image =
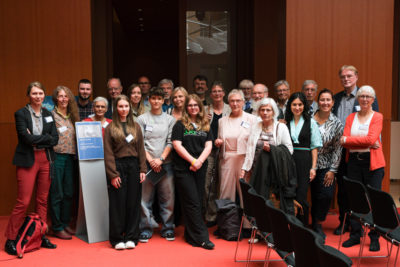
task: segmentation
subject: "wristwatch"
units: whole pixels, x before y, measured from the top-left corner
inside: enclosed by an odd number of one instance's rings
[[[161,156],[160,155],[160,160],[163,162],[166,160]]]

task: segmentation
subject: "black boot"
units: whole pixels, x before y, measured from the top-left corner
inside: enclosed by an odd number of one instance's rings
[[[15,240],[10,240],[8,239],[5,244],[5,251],[10,255],[17,255],[16,246]]]
[[[342,230],[343,222],[341,222],[339,226],[334,230],[333,234],[336,235],[340,235]],[[343,233],[349,232],[350,227],[349,224],[350,223],[346,223],[343,230]]]
[[[43,235],[42,240],[41,247],[51,249],[55,249],[57,246],[55,244],[51,243],[49,239],[44,236]]]

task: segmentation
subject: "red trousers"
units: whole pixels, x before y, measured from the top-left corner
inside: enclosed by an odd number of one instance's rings
[[[47,217],[47,203],[49,190],[51,182],[50,175],[50,165],[47,159],[45,151],[41,150],[42,151],[35,151],[35,161],[32,167],[27,168],[21,167],[17,167],[16,173],[18,190],[16,204],[11,214],[5,234],[6,238],[11,240],[15,240],[19,229],[22,225],[26,215],[26,211],[29,205],[35,184],[37,184],[36,191],[36,212],[42,220],[46,221]]]

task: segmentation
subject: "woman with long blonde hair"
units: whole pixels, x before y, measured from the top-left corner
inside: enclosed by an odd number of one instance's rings
[[[111,185],[109,188],[109,212],[110,224],[109,239],[112,246],[117,250],[128,249],[133,249],[138,242],[139,238],[140,207],[141,199],[141,184],[145,179],[145,174],[147,170],[145,153],[142,132],[139,125],[135,122],[132,113],[132,108],[128,97],[124,95],[120,95],[115,99],[114,106],[113,119],[109,126],[105,129],[104,140],[104,154],[106,173]]]
[[[135,119],[139,116],[150,110],[149,107],[144,105],[144,100],[142,96],[141,90],[138,84],[132,84],[128,89],[127,95],[129,99],[132,106],[132,115],[133,115]]]
[[[176,87],[173,91],[171,95],[172,102],[174,106],[170,114],[171,115],[177,120],[181,119],[184,109],[186,99],[188,95],[188,94],[185,88],[183,87]]]
[[[71,219],[72,200],[74,192],[74,160],[76,152],[75,122],[79,121],[79,117],[78,108],[74,96],[69,88],[65,86],[57,86],[53,93],[53,100],[55,107],[52,112],[56,125],[59,137],[58,143],[54,148],[56,155],[54,163],[54,176],[53,174],[50,190],[50,213],[52,221],[52,228],[56,237],[63,239],[72,239],[71,235],[75,233],[69,226]]]
[[[209,124],[202,102],[197,95],[192,94],[187,97],[185,103],[185,108],[181,119],[174,126],[172,133],[172,139],[174,150],[173,155],[175,174],[175,181],[185,217],[185,230],[184,235],[187,242],[194,246],[200,246],[205,249],[213,249],[214,245],[209,239],[208,231],[202,217],[202,202],[204,193],[205,179],[207,168],[207,158],[211,151],[212,147],[212,135]]]

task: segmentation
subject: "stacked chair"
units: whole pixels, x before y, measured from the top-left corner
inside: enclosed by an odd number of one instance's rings
[[[394,266],[399,266],[396,265],[399,253],[400,241],[400,217],[397,211],[396,206],[391,195],[383,191],[373,188],[368,185],[367,188],[370,198],[371,207],[375,230],[386,240],[392,244],[389,251],[388,256],[387,266],[389,266],[390,260],[390,256],[393,249],[393,245],[397,246],[397,252],[395,257]]]

